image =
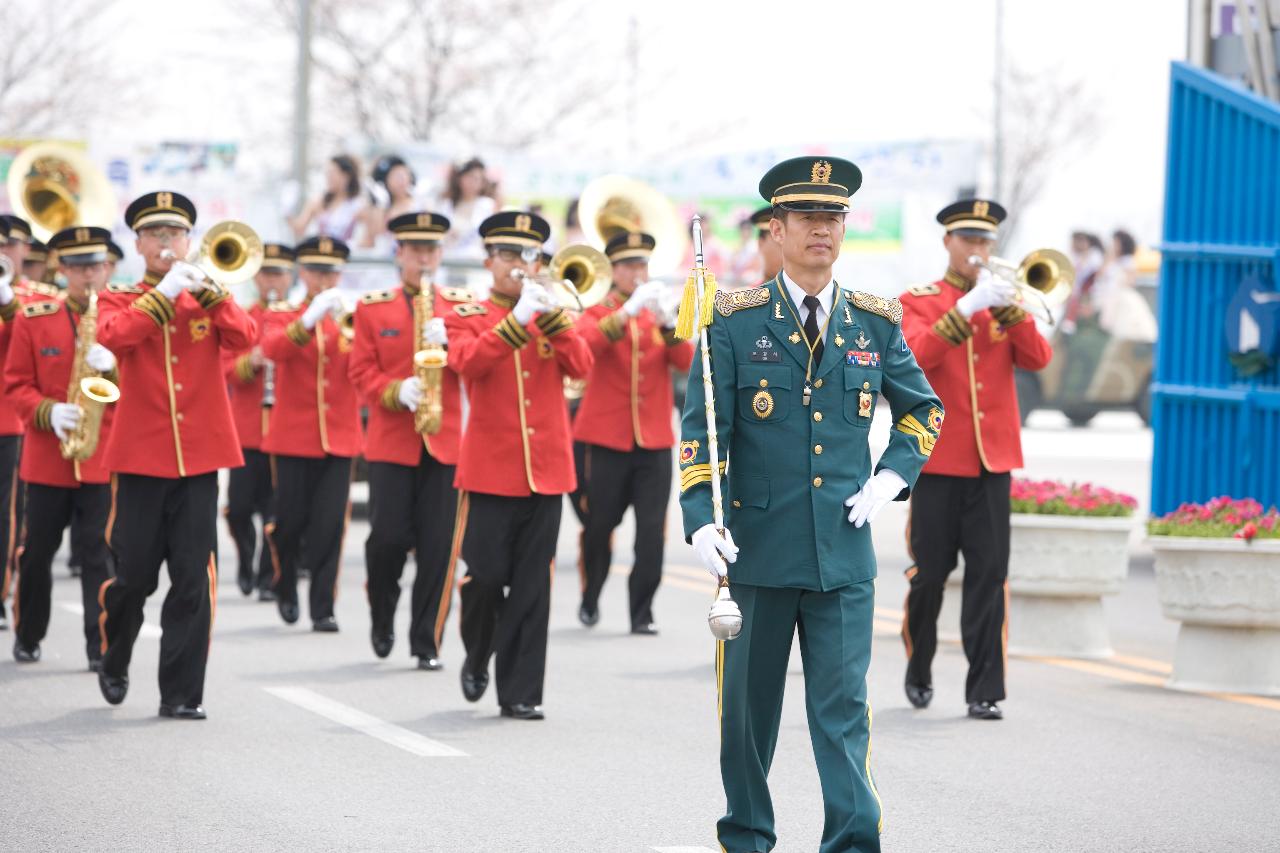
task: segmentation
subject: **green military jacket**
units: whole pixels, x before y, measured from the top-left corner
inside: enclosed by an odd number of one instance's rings
[[[716,309],[708,333],[720,461],[728,479],[722,481],[725,521],[741,551],[728,573],[733,582],[769,587],[789,587],[826,591],[877,576],[869,524],[855,529],[843,501],[857,492],[872,475],[869,430],[879,396],[888,401],[895,423],[877,469],[893,469],[909,484],[898,500],[905,499],[935,444],[943,419],[943,407],[903,339],[899,301],[838,288],[825,334],[823,358],[810,375],[809,403],[804,403],[808,354],[801,322],[804,312],[793,304],[780,275],[758,288],[716,294]],[[696,357],[690,372],[679,451],[682,508],[686,538],[713,519],[702,359]]]

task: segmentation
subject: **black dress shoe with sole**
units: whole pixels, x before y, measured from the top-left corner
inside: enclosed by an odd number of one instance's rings
[[[540,706],[531,705],[522,703],[501,706],[501,716],[521,720],[544,720],[545,716]]]
[[[480,673],[472,673],[464,666],[461,673],[462,691],[465,699],[470,702],[476,702],[485,694],[489,681],[489,673],[485,671]]]
[[[970,702],[968,709],[968,716],[971,718],[985,720],[999,720],[1003,719],[1003,712],[995,702],[988,701]]]
[[[88,660],[88,671],[96,673],[101,672],[102,668],[102,659],[99,657],[90,657]]]
[[[594,627],[599,621],[600,616],[598,608],[590,609],[584,605],[581,605],[578,615],[579,620],[585,627]]]
[[[327,616],[313,621],[313,632],[334,633],[339,632],[339,627],[335,617],[331,616]]]
[[[25,645],[16,639],[13,648],[13,656],[15,660],[20,663],[34,663],[39,661],[41,657],[41,650],[39,644]]]
[[[244,596],[248,596],[252,594],[253,590],[253,580],[251,575],[239,575],[237,580],[238,586]]]
[[[655,636],[659,634],[659,630],[655,623],[645,623],[632,626],[631,633],[637,635]]]
[[[286,624],[295,624],[299,618],[299,608],[297,602],[290,602],[283,599],[277,599],[277,608],[280,615]]]
[[[171,705],[162,703],[159,707],[159,716],[176,719],[187,720],[203,720],[207,718],[205,710],[201,704],[189,705]]]
[[[277,595],[273,590],[267,589],[259,589],[257,597],[258,601],[263,602],[272,602],[277,600]]]
[[[918,709],[923,709],[928,707],[934,695],[934,691],[932,687],[905,683],[904,688],[907,697],[912,706]]]
[[[438,658],[431,656],[418,656],[417,666],[418,670],[437,671],[442,670],[444,666],[443,662]]]
[[[394,634],[379,635],[375,633],[371,633],[371,645],[376,656],[381,659],[388,657],[393,648],[395,639]]]
[[[112,705],[118,705],[123,702],[127,694],[129,683],[128,676],[112,676],[107,674],[100,669],[97,674],[100,690],[105,700]]]

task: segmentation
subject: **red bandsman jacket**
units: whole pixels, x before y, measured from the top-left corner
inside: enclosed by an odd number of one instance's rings
[[[576,440],[620,451],[629,451],[637,447],[644,449],[668,449],[676,444],[672,423],[673,397],[671,370],[687,371],[693,359],[693,345],[675,337],[673,330],[662,330],[649,311],[643,311],[635,318],[629,318],[620,308],[624,299],[612,292],[603,302],[587,310],[577,324],[577,330],[593,352],[594,362],[581,403],[573,423],[573,433]]]
[[[115,406],[109,403],[104,410],[97,453],[77,466],[61,456],[60,443],[49,420],[53,404],[66,402],[76,347],[81,311],[74,303],[58,300],[32,301],[24,305],[13,326],[4,375],[5,394],[28,428],[23,442],[20,477],[25,482],[73,489],[81,483],[109,483],[110,473],[103,463],[104,451],[110,432]],[[113,371],[105,377],[118,384],[118,373]]]
[[[522,497],[536,494],[564,494],[576,488],[568,415],[563,391],[564,377],[585,378],[591,368],[592,354],[563,310],[544,313],[522,328],[510,313],[513,301],[496,293],[484,302],[457,305],[445,316],[450,341],[449,363],[464,381],[471,409],[462,442],[454,486],[463,490],[503,496]]]
[[[171,478],[192,476],[244,464],[235,434],[225,382],[221,381],[221,350],[242,350],[252,345],[256,335],[255,321],[221,288],[181,293],[173,303],[154,288],[160,278],[149,275],[137,285],[110,285],[99,297],[98,341],[116,356],[121,380],[121,398],[115,405],[120,427],[112,431],[103,464],[112,472]]]
[[[326,456],[354,457],[360,454],[362,441],[357,394],[348,377],[348,361],[352,347],[330,315],[325,315],[310,332],[304,328],[300,319],[309,301],[297,306],[287,303],[273,303],[265,314],[261,345],[264,356],[274,362],[276,398],[261,449],[270,454],[315,458]]]
[[[264,368],[253,366],[252,345],[247,351],[223,351],[223,366],[233,418],[240,446],[244,449],[260,449],[267,424],[268,412],[263,408]],[[265,304],[257,303],[247,310],[261,334],[265,309]]]
[[[59,288],[39,282],[33,282],[18,275],[12,283],[15,297],[7,306],[0,306],[0,371],[3,370],[8,345],[12,332],[12,328],[22,306],[32,302],[39,302],[60,296]],[[23,434],[25,427],[25,421],[6,394],[0,401],[0,435],[6,436]]]
[[[1048,365],[1053,351],[1031,317],[1014,305],[979,311],[966,320],[954,306],[973,285],[950,270],[944,278],[932,284],[910,288],[902,297],[904,337],[947,412],[947,419],[933,452],[923,467],[923,473],[975,477],[983,470],[1001,474],[1023,466],[1019,410],[1015,386],[1014,367],[1037,371]]]
[[[349,364],[350,377],[369,409],[364,455],[367,460],[413,466],[419,465],[423,445],[440,464],[457,465],[461,435],[461,396],[458,375],[451,369],[444,369],[441,377],[442,423],[438,433],[423,436],[414,430],[414,413],[403,408],[398,399],[401,381],[414,375],[413,355],[420,347],[420,342],[413,339],[414,325],[412,302],[418,291],[417,287],[399,287],[365,295],[355,313],[355,338]],[[473,295],[464,288],[435,287],[432,316],[443,319],[456,304],[473,302]]]

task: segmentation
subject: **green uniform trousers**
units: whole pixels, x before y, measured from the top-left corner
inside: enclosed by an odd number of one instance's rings
[[[797,625],[803,662],[809,728],[823,795],[825,820],[820,853],[879,853],[880,847],[881,804],[870,769],[871,710],[866,700],[866,675],[871,654],[874,581],[868,580],[825,592],[733,584],[730,591],[744,614],[743,632],[734,640],[717,644],[721,737],[721,770],[729,808],[717,826],[718,839],[725,853],[771,850],[777,841],[767,777],[776,747],[788,662]]]

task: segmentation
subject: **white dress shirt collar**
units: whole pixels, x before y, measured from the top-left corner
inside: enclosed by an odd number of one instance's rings
[[[780,274],[782,281],[799,313],[799,322],[803,325],[807,319],[807,311],[804,306],[804,299],[809,294],[787,276],[784,270]],[[820,329],[831,312],[836,289],[834,279],[831,279],[817,295],[819,303],[817,322]]]

